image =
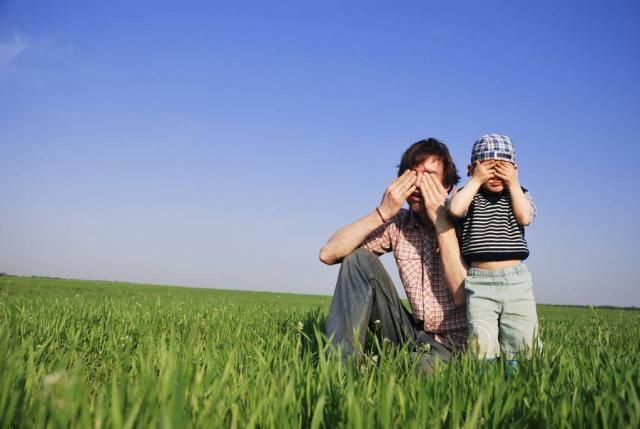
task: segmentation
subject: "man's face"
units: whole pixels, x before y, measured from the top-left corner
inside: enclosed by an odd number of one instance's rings
[[[412,170],[417,173],[416,185],[418,188],[407,199],[407,201],[411,210],[417,213],[423,213],[425,210],[423,199],[419,187],[423,174],[435,174],[436,177],[442,184],[444,180],[444,165],[441,159],[433,155],[431,155],[422,162],[413,167]]]

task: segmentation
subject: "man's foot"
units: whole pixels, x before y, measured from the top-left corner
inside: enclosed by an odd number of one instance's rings
[[[436,361],[439,360],[437,357],[432,354],[426,353],[411,352],[410,356],[415,366],[414,370],[417,375],[430,375],[433,371]]]

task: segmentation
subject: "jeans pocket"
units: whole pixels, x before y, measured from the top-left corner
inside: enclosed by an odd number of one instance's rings
[[[522,273],[507,275],[506,282],[512,289],[516,289],[522,294],[528,293],[532,291],[532,287],[533,285],[531,273],[527,272]]]

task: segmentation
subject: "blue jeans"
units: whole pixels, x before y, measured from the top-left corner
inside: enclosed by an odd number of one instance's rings
[[[451,356],[451,351],[439,343],[422,329],[422,322],[415,320],[401,302],[391,279],[377,256],[368,250],[359,248],[343,259],[325,328],[326,334],[335,346],[342,345],[343,359],[352,355],[359,357],[363,352],[367,327],[374,327],[382,336],[398,346],[408,342],[416,349],[428,344],[429,348],[427,358],[433,362],[437,359],[448,361]]]

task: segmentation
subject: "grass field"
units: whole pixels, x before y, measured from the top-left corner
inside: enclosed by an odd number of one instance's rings
[[[480,427],[484,428],[521,427],[573,428],[577,427],[640,428],[640,311],[539,306],[544,351],[529,362],[523,363],[516,374],[506,375],[500,364],[485,364],[465,355],[437,368],[435,375],[415,377],[407,351],[382,345],[379,359],[346,368],[333,359],[325,359],[325,342],[320,334],[330,297],[163,287],[128,284],[0,276],[0,427],[168,427],[229,427],[233,428],[342,427]]]

